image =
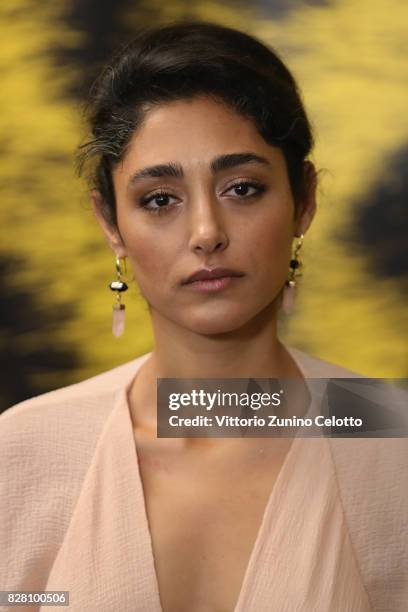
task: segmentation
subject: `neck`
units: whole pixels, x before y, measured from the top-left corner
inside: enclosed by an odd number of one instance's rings
[[[152,317],[155,345],[151,358],[151,366],[157,377],[170,378],[239,378],[254,377],[258,378],[287,377],[301,377],[299,370],[288,352],[277,336],[277,308],[273,305],[263,311],[246,325],[238,330],[216,334],[199,334],[175,324],[167,319],[163,319],[154,313]]]
[[[303,378],[293,358],[277,337],[277,321],[276,310],[268,310],[263,312],[246,326],[240,330],[211,336],[194,333],[167,320],[162,319],[153,312],[152,319],[155,341],[155,347],[150,357],[142,366],[131,387],[129,399],[137,422],[155,423],[156,413],[156,378]]]

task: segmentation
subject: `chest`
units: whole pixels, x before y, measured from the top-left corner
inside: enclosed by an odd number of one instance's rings
[[[149,525],[155,566],[163,612],[233,612],[241,590],[249,561],[259,532],[266,507],[284,460],[284,455],[280,454],[265,463],[260,460],[239,465],[233,462],[204,465],[198,461],[184,462],[159,459],[147,453],[139,453],[139,462],[145,497],[146,513]]]

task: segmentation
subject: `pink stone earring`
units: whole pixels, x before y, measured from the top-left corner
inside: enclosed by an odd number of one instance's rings
[[[121,303],[121,294],[129,288],[122,278],[123,273],[121,269],[120,262],[121,257],[116,256],[116,266],[117,280],[111,282],[109,286],[112,291],[116,291],[116,301],[113,306],[112,332],[115,337],[121,336],[125,327],[125,305]],[[124,273],[126,273],[126,258],[122,258],[124,261]]]
[[[293,311],[297,293],[297,278],[303,275],[298,271],[302,264],[298,258],[298,254],[302,246],[304,235],[301,234],[296,245],[292,259],[290,261],[290,272],[283,291],[282,306],[283,310],[286,314],[290,314]]]

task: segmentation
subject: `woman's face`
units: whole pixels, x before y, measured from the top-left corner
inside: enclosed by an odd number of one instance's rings
[[[293,237],[306,230],[313,217],[315,207],[314,188],[296,219],[284,156],[280,149],[268,145],[258,133],[252,121],[243,118],[225,105],[205,96],[172,102],[150,111],[142,127],[134,134],[124,160],[114,169],[113,179],[117,205],[117,219],[120,235],[105,224],[95,206],[97,215],[117,256],[128,256],[140,291],[149,304],[154,325],[164,319],[199,334],[216,334],[237,330],[250,323],[268,307],[273,309],[277,304],[277,298],[287,278]],[[200,291],[196,284],[185,284],[185,279],[201,268],[230,268],[242,275],[231,279],[222,289]]]

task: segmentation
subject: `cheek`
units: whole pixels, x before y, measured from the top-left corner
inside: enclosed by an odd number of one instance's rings
[[[160,287],[169,276],[171,266],[175,259],[175,246],[172,240],[167,237],[161,232],[150,232],[140,226],[140,230],[126,233],[123,237],[127,247],[127,251],[132,264],[134,275],[137,282],[141,289],[148,286],[153,286]]]
[[[294,230],[290,212],[291,210],[289,205],[289,214],[285,211],[280,214],[272,214],[252,224],[247,228],[246,235],[249,242],[249,251],[256,260],[259,265],[259,271],[263,270],[267,273],[272,270],[277,272],[281,269],[286,270],[290,257]]]

